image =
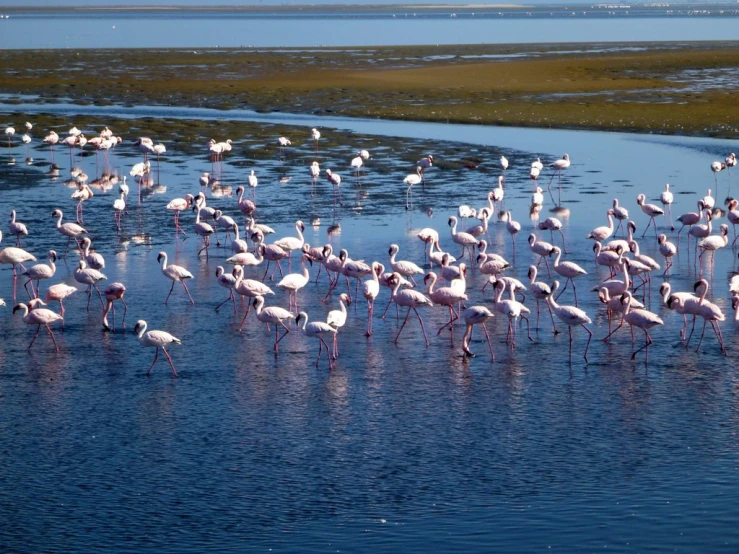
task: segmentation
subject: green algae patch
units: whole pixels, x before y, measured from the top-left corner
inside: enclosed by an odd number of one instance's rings
[[[31,94],[37,102],[73,102],[82,105],[168,105],[321,114],[498,125],[593,129],[653,133],[736,137],[739,121],[734,99],[739,89],[737,43],[674,43],[630,44],[627,52],[612,44],[570,45],[480,45],[317,49],[105,50],[0,51],[0,88],[7,96],[6,105]]]

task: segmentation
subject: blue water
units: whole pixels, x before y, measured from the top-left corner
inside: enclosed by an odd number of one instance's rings
[[[545,311],[530,343],[524,326],[518,329],[516,351],[506,348],[504,318],[489,322],[497,362],[491,364],[481,330],[475,330],[474,360],[461,357],[459,327],[452,348],[447,335],[433,336],[446,318],[445,309],[420,309],[432,344],[426,349],[417,321],[410,320],[397,346],[392,343],[400,326],[392,312],[382,321],[387,291],[378,298],[373,338],[365,339],[366,303],[356,302],[340,335],[340,359],[330,373],[325,357],[314,367],[318,346],[291,327],[276,358],[271,349],[273,338],[250,313],[243,334],[236,331],[245,307],[212,309],[227,296],[213,275],[228,254],[221,248],[197,259],[198,238],[175,241],[167,200],[198,190],[197,177],[212,168],[205,154],[192,156],[176,141],[167,142],[156,194],[145,195],[139,207],[133,193],[120,235],[116,232],[110,207],[116,191],[97,191],[83,212],[95,246],[106,257],[108,281],[121,280],[128,286],[126,332],[106,333],[100,331],[100,304],[94,296],[88,313],[83,290],[67,301],[66,331],[54,327],[60,354],[42,333],[30,354],[25,351],[33,332],[6,308],[0,308],[0,446],[0,549],[4,552],[278,551],[283,552],[369,551],[632,552],[736,552],[739,545],[737,494],[737,346],[727,282],[736,265],[736,250],[719,251],[714,268],[702,266],[713,287],[710,296],[730,319],[722,325],[730,356],[723,357],[709,328],[699,353],[683,348],[678,337],[681,318],[659,306],[655,274],[650,306],[666,323],[653,331],[648,366],[641,355],[632,363],[630,334],[624,329],[607,345],[598,340],[608,331],[604,312],[589,289],[607,275],[594,267],[586,232],[603,223],[613,197],[621,198],[642,232],[647,221],[634,202],[639,191],[655,202],[667,181],[675,192],[674,216],[689,210],[715,184],[709,163],[739,149],[738,141],[621,134],[376,121],[219,111],[219,117],[245,122],[226,161],[222,183],[235,188],[253,167],[261,180],[257,192],[260,220],[275,227],[279,237],[293,234],[297,217],[305,221],[307,242],[348,249],[352,257],[386,262],[389,242],[399,243],[402,258],[423,263],[423,249],[414,232],[429,225],[440,231],[442,247],[458,253],[445,223],[462,202],[479,207],[498,176],[498,156],[507,155],[506,206],[522,224],[511,275],[523,279],[534,258],[526,248],[525,235],[554,207],[548,195],[540,218],[529,218],[529,162],[538,155],[547,163],[568,152],[574,161],[563,180],[562,205],[571,211],[564,221],[570,259],[589,270],[578,284],[579,305],[593,317],[589,365],[582,360],[585,332],[575,330],[575,363],[567,363],[567,333],[554,337]],[[48,129],[35,129],[27,166],[22,144],[0,149],[3,219],[13,207],[32,230],[26,246],[41,259],[49,248],[65,248],[49,214],[57,207],[73,217],[72,190],[63,185],[71,165],[67,149],[56,148],[59,177],[49,175],[50,152],[37,141]],[[116,108],[29,104],[2,108],[3,118],[18,128],[40,111],[95,117],[88,136],[123,113]],[[141,347],[130,330],[138,318],[178,336],[183,344],[170,350],[181,378],[173,378],[164,358],[146,378],[154,353]],[[169,283],[159,272],[156,256],[162,250],[192,271],[193,307],[178,286],[165,308]],[[422,151],[437,158],[425,187],[414,190],[414,210],[405,212],[402,180]],[[213,120],[213,127],[196,144],[218,135],[218,120],[210,110],[139,107],[124,110],[129,116]],[[313,158],[343,174],[344,207],[338,207],[325,180],[311,197],[307,166]],[[328,284],[323,275],[300,292],[300,306],[315,320],[338,306],[335,295],[323,304]],[[691,290],[699,272],[683,238],[670,282],[676,290]],[[126,136],[127,141],[112,152],[111,165],[123,175],[141,156]],[[289,133],[294,146],[281,158],[275,146],[253,135],[256,127]],[[472,268],[468,274],[470,303],[491,305],[492,291],[480,292],[485,278]],[[349,159],[363,146],[374,156],[360,184],[350,175]],[[513,260],[514,248],[503,223],[491,229],[494,250]],[[313,150],[308,128],[315,126],[327,137],[341,133],[341,146]],[[241,221],[233,196],[210,197],[210,203]],[[739,187],[738,172],[719,174],[720,198]],[[58,263],[56,282],[71,282],[77,255]],[[12,281],[8,267],[0,267],[0,295],[11,305]],[[663,264],[650,229],[641,249]],[[477,171],[451,164],[466,155],[482,159]],[[94,177],[94,154],[73,161]],[[277,289],[266,304],[287,306],[287,295]],[[183,227],[190,231],[194,214],[182,214]],[[330,224],[340,224],[340,234],[328,234]],[[568,290],[561,303],[574,301]]]
[[[125,10],[46,12],[13,12],[9,19],[0,20],[0,48],[160,48],[368,46],[440,44],[490,44],[675,41],[739,40],[736,8],[702,10],[700,6],[696,9],[636,9],[630,10],[562,9],[522,11],[474,11],[452,8],[447,10],[388,12],[295,12],[287,14],[216,11],[186,12],[175,10],[160,12],[139,9]]]

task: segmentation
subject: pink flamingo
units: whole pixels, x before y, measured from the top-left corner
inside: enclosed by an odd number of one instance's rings
[[[378,262],[374,262],[372,265],[371,279],[363,281],[363,296],[367,299],[368,313],[368,323],[366,333],[367,338],[372,335],[372,321],[373,317],[374,303],[379,293],[379,277],[384,271],[384,266]]]
[[[194,305],[194,301],[190,293],[185,281],[193,278],[193,274],[181,266],[172,264],[167,265],[167,255],[164,251],[158,253],[157,262],[161,264],[161,270],[164,276],[172,280],[172,284],[164,304],[166,305],[176,282],[181,282],[192,304]]]
[[[416,309],[422,306],[433,306],[433,302],[426,296],[416,291],[407,289],[403,290],[399,290],[401,283],[401,275],[393,271],[392,278],[392,294],[391,298],[395,301],[396,305],[402,306],[408,308],[407,314],[394,341],[396,345],[400,335],[404,327],[408,320],[411,310],[416,314],[421,325],[427,348],[430,344],[421,318]]]
[[[300,312],[296,318],[296,322],[303,334],[307,337],[319,339],[319,352],[316,361],[317,368],[323,348],[326,347],[327,356],[329,363],[329,370],[333,370],[332,356],[331,358],[329,347],[323,337],[336,334],[337,330],[328,324],[320,321],[308,323],[308,317],[306,312]],[[300,324],[302,320],[302,327]]]
[[[269,323],[275,324],[275,336],[274,351],[276,356],[278,353],[278,343],[289,333],[289,329],[284,322],[290,320],[294,317],[291,312],[280,307],[274,306],[264,308],[264,296],[256,296],[253,304],[255,308],[256,316],[258,320],[266,324],[269,332]],[[278,325],[283,327],[286,331],[278,339]]]
[[[172,200],[166,205],[165,210],[174,212],[174,221],[176,233],[180,231],[186,236],[185,230],[180,226],[179,221],[180,213],[190,208],[194,201],[194,195],[187,193],[184,198],[176,198]]]
[[[560,306],[556,301],[554,297],[554,293],[559,286],[559,281],[554,281],[552,288],[552,294],[547,297],[547,301],[555,315],[568,326],[569,334],[569,361],[572,362],[572,326],[582,326],[589,334],[588,340],[584,354],[584,357],[587,363],[587,354],[592,337],[592,332],[587,328],[585,324],[589,324],[593,322],[587,315],[585,311],[574,306]]]
[[[494,315],[489,309],[483,306],[472,306],[463,310],[461,316],[464,319],[466,327],[463,337],[463,351],[467,357],[474,357],[475,355],[469,348],[469,344],[472,338],[472,334],[473,326],[479,324],[483,327],[490,351],[491,355],[491,361],[494,362],[495,358],[489,334],[485,324],[486,321]]]
[[[45,302],[49,303],[53,301],[58,301],[60,305],[61,314],[64,318],[65,310],[63,304],[63,300],[79,290],[75,287],[61,283],[50,286],[47,290],[45,296]],[[64,330],[64,320],[62,320],[62,327]]]
[[[274,295],[272,289],[265,285],[260,281],[249,279],[243,279],[244,273],[243,267],[236,265],[233,271],[236,278],[236,282],[234,287],[234,291],[243,297],[251,298],[255,298],[259,296],[265,296],[269,294]],[[239,327],[238,331],[241,332],[245,323],[246,319],[251,308],[251,303],[247,303],[247,309]]]
[[[120,282],[113,282],[106,286],[103,292],[107,302],[103,315],[103,328],[107,331],[114,329],[115,323],[115,311],[114,302],[119,299],[124,304],[124,312],[121,324],[125,329],[125,318],[127,311],[127,304],[123,297],[126,291],[126,287]],[[107,316],[112,310],[113,314],[113,329],[108,325]]]
[[[439,328],[437,332],[437,336],[447,327],[449,327],[451,340],[453,345],[453,325],[455,320],[459,319],[459,315],[454,309],[454,305],[467,300],[467,295],[456,287],[441,287],[437,289],[434,288],[438,278],[434,272],[430,272],[424,276],[424,282],[427,287],[426,294],[435,305],[447,306],[449,310],[449,321]]]

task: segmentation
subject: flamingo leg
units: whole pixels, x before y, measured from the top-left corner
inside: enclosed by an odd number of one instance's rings
[[[37,330],[32,340],[27,349],[30,350],[35,341],[39,334],[41,325],[40,324],[37,326]]]
[[[641,351],[646,349],[646,353],[645,362],[646,363],[648,356],[648,347],[653,341],[650,336],[646,329],[644,329],[645,337],[645,344],[641,347],[633,352],[631,356],[631,360],[635,359],[636,354]]]
[[[484,321],[483,320],[482,325],[488,344],[491,355],[491,362],[494,362],[495,360],[494,352],[492,346],[491,340],[486,326]]]
[[[374,300],[369,300],[368,303],[368,324],[366,333],[365,333],[367,337],[373,336],[372,335],[372,322],[373,318]]]
[[[155,353],[155,357],[152,364],[149,369],[147,373],[147,377],[149,376],[158,358],[158,355],[159,349],[157,346]]]
[[[409,308],[406,316],[402,325],[401,326],[400,330],[399,330],[394,342],[397,345],[398,340],[401,333],[404,327],[408,320],[410,314],[411,308]]]
[[[102,300],[102,295],[99,289],[96,285],[92,285],[98,293],[102,308],[105,309],[105,305],[103,299]]]
[[[586,362],[588,361],[587,354],[591,340],[592,340],[593,333],[583,324],[582,323],[582,327],[589,333],[589,336],[584,355],[584,358]]]
[[[230,294],[228,298],[218,305],[215,309],[215,311],[218,311],[220,308],[221,307],[230,300],[234,300],[234,311],[235,309],[235,301],[232,290],[230,290]]]
[[[168,301],[169,298],[172,292],[174,287],[175,282],[173,279],[172,284],[170,290],[165,300],[165,305],[167,305]],[[88,303],[88,311],[89,309],[89,301]]]
[[[166,349],[162,347],[162,350],[167,358],[170,364],[172,370],[175,377],[178,377],[175,367],[171,358]]]
[[[413,310],[418,318],[419,321],[421,326],[426,343],[427,348],[428,347],[430,343],[426,334],[424,325],[422,320],[415,307]]]
[[[189,298],[190,298],[191,304],[194,305],[194,301],[184,280],[180,280],[180,281],[185,289]]]
[[[251,307],[251,303],[249,301],[247,304],[247,309],[243,318],[242,319],[240,326],[238,329],[238,332],[241,332]]]

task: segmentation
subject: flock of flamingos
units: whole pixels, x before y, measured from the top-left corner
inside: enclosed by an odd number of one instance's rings
[[[589,335],[583,355],[586,361],[592,337],[591,317],[578,306],[576,282],[589,272],[577,264],[562,258],[568,254],[562,221],[550,216],[536,225],[540,231],[550,231],[550,242],[531,232],[527,244],[539,262],[529,267],[525,282],[505,274],[513,265],[502,256],[488,250],[492,233],[509,233],[513,242],[522,228],[503,207],[507,159],[500,157],[498,182],[481,201],[483,207],[458,206],[448,220],[449,231],[424,227],[416,236],[425,243],[425,262],[400,259],[399,245],[389,244],[387,263],[353,260],[343,248],[336,256],[331,245],[312,247],[303,240],[304,224],[297,220],[294,235],[268,241],[272,228],[257,221],[256,189],[259,181],[253,170],[238,188],[232,216],[208,206],[205,191],[215,182],[232,142],[209,141],[207,148],[213,170],[200,176],[202,190],[159,206],[173,213],[175,240],[191,231],[203,239],[199,255],[209,256],[210,237],[222,230],[232,254],[226,261],[234,267],[230,272],[219,265],[215,280],[229,295],[215,310],[239,296],[248,300],[240,331],[252,307],[259,322],[275,327],[274,352],[278,356],[280,343],[290,331],[288,325],[293,319],[304,336],[318,340],[317,366],[325,348],[330,370],[339,354],[337,338],[351,313],[346,307],[364,297],[367,307],[367,337],[373,334],[374,305],[384,287],[390,292],[383,319],[394,302],[396,314],[405,307],[405,316],[395,338],[396,345],[412,314],[418,321],[428,348],[430,344],[419,308],[441,306],[448,310],[449,318],[436,334],[448,330],[453,345],[456,321],[463,322],[462,353],[471,357],[472,330],[478,325],[485,335],[492,362],[495,356],[486,321],[493,316],[508,319],[507,345],[515,349],[517,328],[525,320],[530,338],[528,299],[536,303],[537,327],[542,303],[549,314],[554,334],[559,333],[557,322],[568,327],[570,364],[572,360],[573,328],[581,327]],[[651,275],[668,275],[679,248],[695,250],[697,264],[728,246],[730,229],[739,223],[739,201],[727,197],[727,211],[721,210],[710,192],[697,203],[697,209],[672,219],[672,194],[667,184],[658,205],[647,202],[644,194],[637,195],[635,209],[649,219],[640,238],[634,235],[636,227],[623,203],[616,199],[606,215],[608,224],[595,228],[586,236],[593,241],[593,263],[608,269],[611,277],[592,286],[608,316],[609,330],[606,341],[624,325],[629,325],[635,346],[634,329],[644,332],[644,345],[633,349],[631,359],[644,350],[646,362],[651,341],[649,330],[665,322],[641,303],[651,292]],[[108,319],[112,311],[115,326],[115,302],[123,303],[126,318],[125,284],[116,282],[103,287],[105,260],[94,248],[83,220],[85,203],[97,210],[111,210],[114,224],[119,232],[131,197],[152,184],[154,170],[148,157],[166,154],[166,147],[143,136],[134,142],[145,158],[128,171],[139,191],[131,192],[126,181],[112,180],[120,188],[112,205],[96,203],[86,175],[79,168],[71,171],[78,184],[72,198],[76,203],[76,222],[65,221],[60,208],[51,213],[59,233],[67,239],[64,253],[49,250],[47,263],[37,263],[37,257],[23,249],[23,239],[32,232],[11,212],[9,231],[17,245],[0,250],[0,263],[12,265],[14,301],[20,278],[29,299],[12,308],[26,324],[36,328],[29,350],[44,326],[58,351],[51,324],[64,325],[64,301],[79,289],[63,283],[48,286],[42,296],[42,285],[55,277],[57,257],[68,255],[72,244],[80,257],[73,279],[87,289],[87,310],[94,290],[103,306],[102,323],[105,330],[113,330]],[[672,291],[668,281],[659,287],[661,304],[683,316],[682,339],[688,346],[697,320],[704,322],[698,348],[710,323],[722,351],[726,352],[719,324],[727,318],[717,305],[707,300],[709,281],[698,277],[693,291]],[[338,296],[339,309],[330,311],[326,321],[312,321],[299,307],[299,293],[314,277],[317,283],[323,270],[327,280],[326,302],[344,280],[347,290]],[[554,204],[552,186],[561,185],[562,173],[571,165],[568,154],[546,165],[537,159],[531,162],[532,208],[541,208],[545,201],[544,181]],[[51,148],[52,164],[54,144],[66,144],[72,152],[89,144],[106,156],[120,141],[107,127],[96,137],[88,139],[75,127],[63,138],[52,131],[42,140]],[[166,330],[149,330],[146,321],[138,320],[133,328],[143,346],[156,348],[149,375],[162,350],[176,376],[175,365],[166,347],[182,342]],[[168,263],[166,251],[158,254],[163,279],[172,281],[165,305],[178,284],[194,305],[186,282],[194,276],[184,267]],[[494,292],[494,300],[486,305],[469,305],[468,271],[483,273]],[[406,210],[412,205],[412,186],[422,184],[435,161],[432,154],[420,159],[399,187],[405,190]],[[275,286],[288,294],[287,309],[264,300],[276,292],[265,283],[271,263],[281,278]],[[639,241],[652,227],[662,259],[658,261],[640,253]],[[739,330],[739,277],[730,280],[735,327]],[[733,153],[709,166],[715,175],[736,165],[736,157]],[[358,176],[370,155],[363,149],[346,166]],[[328,169],[323,172],[341,203],[341,175]],[[322,175],[318,162],[311,163],[305,176],[313,188]],[[262,278],[246,278],[246,268],[266,265]],[[179,214],[192,211],[195,215],[190,230],[182,227]],[[275,143],[282,155],[292,142],[282,136]],[[28,122],[22,140],[27,151],[33,126]],[[456,243],[455,253],[442,251],[440,241]],[[567,304],[558,300],[570,285],[573,299]],[[317,151],[320,132],[314,128],[310,134]],[[9,126],[5,131],[10,145],[16,130]],[[59,301],[59,313],[43,306]],[[665,233],[659,233],[657,219],[664,221]],[[462,229],[460,221],[469,219],[475,223]],[[239,233],[242,223],[247,233],[244,240]],[[726,223],[714,224],[725,215]],[[546,270],[548,281],[539,279]]]

